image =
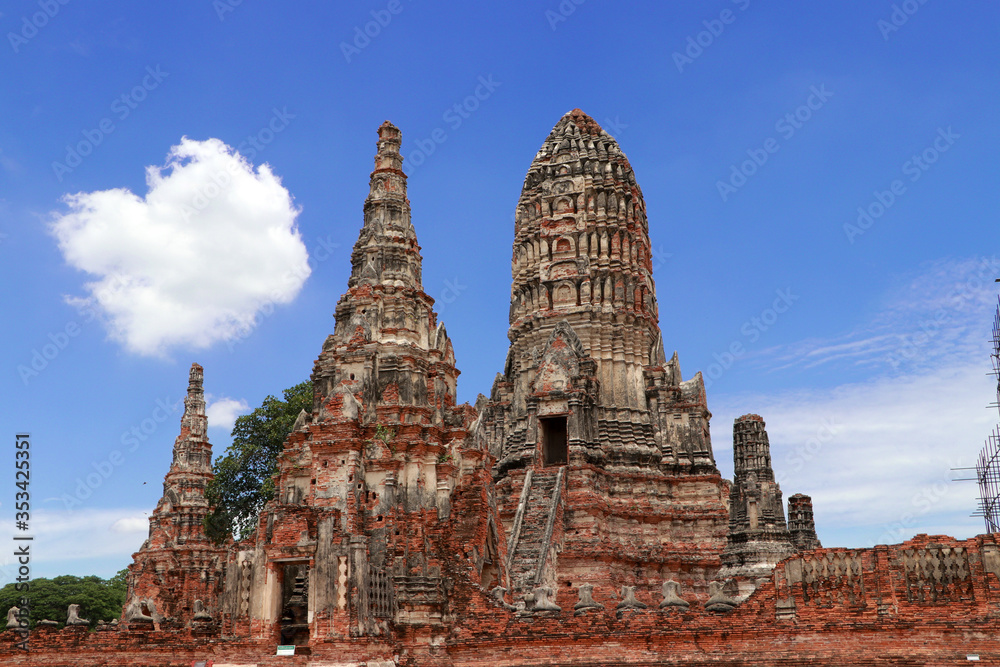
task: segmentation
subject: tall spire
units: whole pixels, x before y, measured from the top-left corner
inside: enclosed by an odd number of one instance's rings
[[[149,536],[138,552],[133,555],[134,561],[129,568],[131,580],[126,621],[159,622],[164,617],[174,617],[186,622],[195,619],[191,605],[196,598],[215,613],[215,600],[219,589],[217,575],[226,549],[211,544],[204,532],[204,520],[210,509],[205,494],[206,485],[213,477],[211,464],[212,450],[207,435],[207,424],[202,365],[195,363],[191,366],[180,431],[174,443],[172,464],[164,479],[162,496],[149,520]],[[140,611],[145,605],[149,614]]]
[[[175,441],[171,466],[164,480],[164,493],[151,520],[153,524],[164,532],[163,538],[168,541],[194,539],[204,539],[202,520],[209,509],[204,494],[206,485],[213,476],[211,464],[212,451],[207,434],[206,405],[203,386],[203,368],[195,362],[190,368],[187,394],[185,398],[180,433]]]
[[[351,257],[352,270],[347,289],[335,307],[336,326],[314,368],[313,380],[317,406],[345,380],[352,386],[367,387],[362,395],[371,398],[382,393],[386,381],[378,379],[380,368],[391,365],[407,365],[401,360],[409,354],[387,352],[383,367],[373,366],[371,357],[377,349],[383,351],[400,346],[438,351],[447,364],[454,364],[451,345],[433,310],[433,299],[423,291],[421,281],[421,256],[407,195],[407,178],[402,169],[403,158],[400,153],[401,131],[386,120],[378,129],[377,148],[370,180],[370,191],[364,203],[364,221]],[[426,388],[410,390],[408,379],[401,394],[409,404],[423,403],[427,396]],[[440,374],[449,381],[436,392],[441,401],[446,394],[454,398],[454,368]],[[426,383],[426,367],[416,374],[423,378],[417,384]],[[373,410],[374,402],[368,401],[365,408]]]
[[[411,220],[410,204],[407,198],[406,177],[402,169],[403,158],[400,153],[401,133],[391,122],[385,121],[379,128],[375,166],[370,178],[370,191],[364,205],[364,224],[351,256],[352,270],[349,287],[365,284],[379,284],[421,289],[421,260],[415,232]]]

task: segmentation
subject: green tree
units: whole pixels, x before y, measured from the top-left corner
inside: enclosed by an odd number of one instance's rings
[[[123,569],[113,579],[106,580],[96,576],[79,577],[71,575],[64,575],[51,578],[39,578],[29,581],[28,591],[17,591],[13,582],[0,589],[0,610],[5,614],[2,619],[6,620],[6,611],[13,606],[19,606],[21,598],[26,598],[30,601],[29,610],[30,627],[34,628],[39,620],[50,619],[64,625],[67,618],[67,611],[70,604],[80,604],[80,617],[90,620],[94,625],[99,620],[110,621],[121,616],[126,594],[123,577]]]
[[[312,383],[307,381],[283,390],[283,401],[269,395],[252,413],[237,418],[232,432],[233,442],[222,457],[218,458],[213,465],[214,478],[206,487],[206,497],[213,509],[205,520],[206,534],[217,543],[221,543],[231,536],[238,540],[248,537],[255,528],[259,512],[274,495],[273,475],[277,472],[277,459],[300,411],[311,412],[313,401]]]

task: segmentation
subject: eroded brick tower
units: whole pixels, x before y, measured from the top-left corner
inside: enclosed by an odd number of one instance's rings
[[[212,449],[207,436],[202,366],[192,363],[180,432],[174,444],[172,463],[164,479],[162,496],[149,520],[149,536],[135,556],[129,568],[129,587],[124,619],[131,626],[184,627],[217,619],[217,598],[222,588],[221,568],[225,560],[226,550],[211,543],[204,533],[203,522],[209,511],[204,489],[212,477]]]
[[[476,434],[499,461],[494,474],[507,530],[511,583],[519,593],[540,585],[568,587],[587,582],[606,595],[621,585],[640,585],[673,577],[702,595],[718,566],[726,535],[725,484],[714,463],[709,434],[709,417],[701,374],[683,382],[676,353],[667,361],[660,333],[645,205],[631,166],[615,140],[584,112],[575,109],[559,120],[530,164],[516,211],[509,336],[511,343],[503,373],[497,377],[488,400],[481,396]]]
[[[748,595],[761,582],[770,576],[776,564],[796,551],[785,520],[781,489],[775,478],[772,466],[769,441],[762,416],[747,413],[734,421],[734,481],[731,488],[729,530],[726,548],[722,555],[723,568],[719,576],[737,579],[739,594]]]
[[[354,249],[348,289],[336,306],[334,332],[326,339],[313,370],[314,405],[311,414],[302,411],[285,444],[275,482],[275,499],[264,508],[255,536],[234,549],[227,565],[224,616],[229,631],[258,639],[298,645],[353,636],[421,633],[424,637],[447,631],[450,609],[485,602],[487,590],[502,580],[503,537],[489,483],[489,454],[465,445],[474,410],[454,403],[457,376],[452,345],[421,285],[421,258],[412,222],[400,152],[400,131],[387,120],[379,129],[375,164],[364,209],[364,222]]]

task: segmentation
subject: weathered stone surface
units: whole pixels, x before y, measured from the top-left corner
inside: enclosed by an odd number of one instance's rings
[[[644,202],[631,166],[615,140],[581,110],[573,110],[556,124],[529,167],[516,211],[509,336],[511,343],[503,373],[498,375],[489,398],[480,397],[474,435],[498,460],[494,473],[501,515],[507,532],[511,588],[522,594],[543,583],[559,590],[584,583],[611,589],[624,585],[646,586],[667,574],[705,595],[708,574],[718,569],[726,532],[725,485],[714,464],[708,432],[709,417],[701,375],[683,382],[676,354],[669,361],[664,357],[652,271],[652,255]]]
[[[811,497],[803,494],[794,494],[788,498],[788,527],[792,542],[798,551],[806,551],[821,548],[821,543],[816,534]]]
[[[79,604],[69,604],[67,612],[67,617],[66,626],[89,626],[91,620],[81,618],[79,615]]]
[[[706,397],[699,373],[683,382],[676,353],[667,361],[660,341],[645,208],[631,168],[615,142],[578,109],[557,123],[528,172],[516,219],[509,357],[489,399],[481,396],[475,409],[455,404],[456,370],[452,345],[420,283],[421,261],[407,199],[398,128],[383,123],[347,291],[335,306],[336,324],[313,367],[314,407],[298,416],[281,456],[274,500],[263,510],[251,539],[217,548],[203,537],[204,486],[211,477],[201,366],[192,366],[182,426],[146,543],[135,555],[122,623],[98,624],[97,632],[44,620],[31,632],[31,652],[23,651],[20,631],[0,634],[0,664],[170,667],[214,661],[215,665],[462,666],[568,665],[829,666],[957,664],[973,653],[985,664],[1000,664],[1000,535],[963,540],[921,534],[904,544],[852,550],[819,548],[808,496],[791,496],[786,527],[762,418],[741,417],[734,430],[735,482],[722,481],[712,459]],[[278,643],[295,644],[295,657],[274,656]]]
[[[737,582],[740,598],[745,597],[769,576],[777,563],[795,551],[785,521],[780,487],[775,480],[771,462],[770,449],[764,421],[759,415],[749,414],[735,419],[733,449],[735,478],[731,490],[729,507],[730,513],[729,530],[726,547],[722,554],[723,569],[718,573],[721,579],[733,579]]]
[[[204,494],[206,485],[213,477],[211,466],[212,448],[208,441],[203,367],[192,363],[179,434],[174,444],[172,464],[164,480],[162,497],[150,518],[149,536],[130,564],[127,599],[123,620],[129,623],[152,623],[158,625],[168,619],[183,626],[193,620],[193,603],[197,598],[207,602],[207,606],[214,608],[223,586],[222,567],[226,557],[226,548],[214,545],[205,535],[203,524],[210,508]]]

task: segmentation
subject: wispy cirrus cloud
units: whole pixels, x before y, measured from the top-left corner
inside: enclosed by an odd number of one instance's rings
[[[753,361],[768,372],[796,370],[807,379],[811,370],[829,366],[864,370],[863,379],[822,389],[807,387],[766,394],[750,393],[713,396],[713,440],[724,475],[731,471],[732,422],[737,416],[754,411],[766,418],[774,470],[786,496],[799,491],[813,496],[819,534],[828,546],[862,547],[877,543],[899,542],[921,532],[943,532],[966,538],[983,530],[980,521],[969,516],[976,506],[976,486],[952,481],[969,474],[951,469],[971,466],[997,414],[985,409],[995,391],[995,380],[989,376],[988,340],[996,294],[992,280],[1000,271],[996,257],[938,261],[905,278],[883,296],[878,314],[845,334],[828,339],[814,339],[762,351]]]

